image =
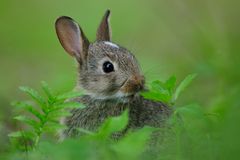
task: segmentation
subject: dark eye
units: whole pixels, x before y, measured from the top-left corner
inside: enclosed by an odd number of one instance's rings
[[[103,63],[103,70],[105,73],[109,73],[113,71],[114,71],[114,66],[111,62],[107,61]]]

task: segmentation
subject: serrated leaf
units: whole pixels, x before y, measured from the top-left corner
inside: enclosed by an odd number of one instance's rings
[[[184,90],[192,81],[196,76],[196,74],[190,74],[192,75],[188,75],[180,84],[176,89],[176,90],[173,96],[172,102],[174,103],[178,98],[181,92],[184,91]]]
[[[162,82],[158,80],[154,81],[151,83],[151,90],[159,92],[166,92],[166,88],[163,82]]]
[[[33,105],[29,102],[19,101],[15,101],[10,103],[12,104],[10,105],[24,109],[26,108],[33,107]]]
[[[39,110],[38,112],[35,108],[30,107],[32,108],[27,108],[27,110],[31,113],[37,118],[41,121],[43,121],[44,115],[40,113],[39,114]]]
[[[54,100],[54,98],[55,98],[52,90],[45,81],[42,81],[41,83],[43,91],[44,91],[47,96],[48,96],[49,100]]]
[[[37,102],[42,106],[45,106],[46,104],[45,99],[35,90],[31,88],[27,87],[19,87],[21,91],[22,91],[28,94],[29,95]]]
[[[168,103],[171,97],[169,96],[171,95],[165,94],[167,93],[163,94],[159,92],[149,91],[150,92],[145,92],[141,93],[142,96],[147,99],[155,101],[159,101],[163,102]]]
[[[11,105],[21,108],[29,112],[35,116],[40,120],[42,120],[43,116],[40,112],[35,109],[33,105],[28,102],[22,102],[18,101],[16,102],[12,102]]]
[[[78,97],[83,95],[83,93],[81,92],[71,91],[73,92],[69,92],[58,96],[55,98],[59,101],[62,100],[66,100],[66,99]]]
[[[165,83],[165,87],[169,90],[170,94],[172,94],[176,84],[176,77],[174,76],[170,77]]]
[[[26,138],[30,138],[34,136],[34,133],[27,131],[15,131],[17,132],[12,132],[8,134],[8,137],[15,138],[25,137]]]
[[[25,123],[33,127],[34,128],[38,128],[39,124],[39,123],[32,119],[28,118],[29,117],[19,115],[19,116],[14,117],[14,119]]]
[[[128,110],[126,110],[119,116],[115,117],[111,117],[106,120],[105,121],[101,126],[99,129],[98,134],[99,135],[104,138],[106,138],[110,135],[115,132],[121,131],[127,126],[128,122]]]
[[[171,100],[172,95],[171,92],[172,88],[174,88],[175,82],[175,77],[172,77],[169,79],[164,83],[158,80],[152,82],[150,86],[150,90],[146,92],[142,92],[141,94],[144,98],[149,99],[155,101],[159,101],[167,103]]]

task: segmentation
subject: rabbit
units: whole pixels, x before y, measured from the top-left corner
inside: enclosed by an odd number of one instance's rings
[[[119,116],[124,110],[129,109],[129,121],[127,127],[123,132],[114,134],[116,138],[120,137],[126,133],[130,129],[135,129],[140,128],[146,125],[154,127],[162,127],[164,123],[171,113],[171,110],[169,106],[161,102],[157,102],[146,99],[139,94],[145,89],[145,79],[137,60],[131,52],[125,48],[111,41],[111,29],[109,24],[110,10],[107,10],[104,15],[97,30],[96,41],[92,43],[89,42],[82,29],[72,18],[65,16],[60,17],[56,20],[55,25],[57,36],[62,46],[68,54],[74,57],[77,62],[79,75],[77,83],[77,90],[83,90],[86,95],[68,100],[79,102],[85,105],[86,107],[82,109],[72,109],[70,116],[61,118],[61,123],[68,127],[61,132],[60,139],[64,139],[68,137],[73,137],[82,135],[76,128],[82,128],[91,131],[97,131],[98,128],[108,117]]]

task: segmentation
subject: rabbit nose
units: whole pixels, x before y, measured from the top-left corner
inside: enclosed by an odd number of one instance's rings
[[[145,80],[144,76],[140,75],[136,76],[136,75],[132,77],[130,81],[132,81],[132,83],[133,87],[136,92],[142,90],[144,87]]]
[[[140,91],[144,89],[144,84],[145,80],[144,76],[138,75],[133,75],[135,76],[130,77],[126,83],[126,84],[123,89],[124,92],[127,93],[135,93]]]

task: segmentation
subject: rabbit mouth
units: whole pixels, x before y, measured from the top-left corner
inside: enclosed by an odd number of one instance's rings
[[[132,99],[134,98],[136,94],[122,93],[124,92],[119,91],[114,94],[109,96],[110,95],[104,95],[88,94],[88,95],[94,99],[103,101],[110,100],[117,100],[119,102],[127,103]]]
[[[134,79],[130,78],[126,79],[122,84],[119,90],[120,91],[127,96],[124,97],[130,97],[139,92],[143,90],[144,90],[144,79],[142,80],[143,79],[138,79],[134,77]]]
[[[120,91],[118,92],[114,95],[114,99],[115,98],[119,100],[123,100],[121,101],[127,102],[134,98],[136,94],[137,93],[125,93]]]

